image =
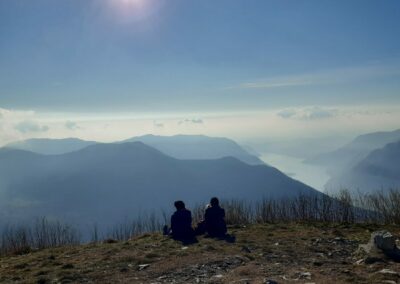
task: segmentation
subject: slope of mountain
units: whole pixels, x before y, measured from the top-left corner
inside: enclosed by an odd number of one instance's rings
[[[122,142],[130,142],[139,141],[157,149],[166,154],[175,158],[188,160],[193,159],[216,159],[226,157],[234,157],[246,163],[253,165],[259,165],[264,164],[257,156],[250,154],[235,142],[232,140],[226,138],[212,137],[201,135],[184,135],[166,136],[144,135],[146,136],[135,137]]]
[[[384,147],[386,144],[400,141],[400,129],[390,132],[379,132],[371,133],[359,136],[351,142],[343,147],[331,152],[319,155],[313,158],[307,160],[304,162],[325,166],[332,175],[337,175],[348,170],[348,169],[353,167],[365,158],[372,151]]]
[[[251,166],[231,157],[213,160],[179,160],[168,156],[155,149],[140,142],[117,144],[95,144],[78,151],[60,155],[41,155],[19,150],[0,150],[0,170],[1,218],[8,221],[25,218],[25,216],[45,216],[61,219],[82,226],[96,222],[111,225],[127,216],[141,212],[158,212],[172,209],[173,200],[182,199],[191,204],[195,202],[207,202],[212,195],[227,199],[259,200],[265,197],[277,198],[303,194],[320,194],[312,188],[286,176],[275,168],[264,165]]]
[[[48,155],[51,154],[62,154],[70,152],[79,150],[83,148],[97,143],[93,141],[87,141],[75,138],[66,138],[64,139],[30,139],[11,143],[6,145],[5,147],[10,148],[29,151],[36,153]]]
[[[371,192],[382,189],[385,190],[389,189],[400,188],[400,140],[399,142],[387,144],[384,148],[373,151],[365,158],[360,162],[348,171],[342,174],[335,176],[328,182],[326,187],[329,189],[348,188],[354,190],[359,190],[362,192]]]

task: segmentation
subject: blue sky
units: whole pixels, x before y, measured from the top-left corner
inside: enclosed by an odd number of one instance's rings
[[[135,112],[146,113],[190,113],[185,119],[200,119],[207,113],[237,112],[290,111],[306,112],[316,108],[318,113],[340,109],[341,113],[361,104],[369,111],[375,107],[400,107],[400,1],[345,0],[340,1],[308,0],[233,0],[203,1],[180,0],[0,0],[0,108],[6,111],[14,110],[19,118],[21,113],[51,113],[61,115],[67,113],[105,113],[117,115]],[[388,124],[386,117],[384,123],[375,127],[391,128],[397,123]],[[162,124],[159,117],[154,117],[155,125]],[[48,133],[53,129],[38,125]],[[63,120],[78,119],[70,115]]]
[[[0,81],[1,103],[3,107],[51,110],[107,110],[110,106],[117,110],[210,110],[248,108],[328,103],[358,104],[361,99],[375,103],[399,103],[400,78],[400,1],[263,1],[256,1],[118,0],[12,0],[0,0]],[[340,76],[341,70],[355,69],[348,80],[332,78],[332,82],[292,85],[282,85],[266,88],[233,88],[248,83],[322,74]],[[372,69],[368,75],[357,75],[365,69]]]

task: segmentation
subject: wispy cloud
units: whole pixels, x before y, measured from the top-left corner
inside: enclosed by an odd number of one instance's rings
[[[154,127],[159,128],[163,128],[164,126],[164,124],[155,120],[153,122]]]
[[[318,85],[351,83],[368,80],[375,78],[382,78],[388,76],[400,76],[400,67],[396,65],[391,66],[379,65],[374,65],[370,65],[358,67],[352,67],[327,70],[322,70],[318,72],[314,72],[301,74],[296,74],[285,76],[277,76],[253,80],[253,81],[244,82],[224,88],[227,89],[267,89]]]
[[[233,89],[235,88],[244,89],[263,89],[276,88],[285,87],[300,86],[304,86],[314,84],[316,83],[316,81],[306,77],[302,78],[300,76],[298,77],[292,77],[294,78],[288,77],[279,77],[256,81],[252,82],[242,83],[237,86],[230,87]]]
[[[203,134],[211,136],[221,136],[247,140],[271,139],[277,141],[281,139],[296,139],[300,137],[310,137],[329,136],[333,133],[343,135],[354,135],[354,133],[363,133],[400,128],[400,110],[398,105],[384,105],[380,106],[376,105],[308,105],[298,106],[294,105],[276,109],[271,109],[254,112],[250,111],[219,113],[199,113],[171,114],[160,117],[149,113],[147,117],[133,118],[129,116],[125,117],[100,114],[93,114],[85,116],[77,114],[53,113],[37,113],[29,111],[0,109],[0,146],[14,141],[32,138],[61,138],[74,136],[82,139],[109,142],[147,134],[151,132],[162,135],[189,134]],[[72,132],[66,126],[67,121],[70,128],[80,127],[79,131]]]
[[[37,132],[45,132],[49,130],[49,127],[45,125],[41,125],[36,122],[28,120],[26,120],[17,124],[14,128],[18,131],[22,133]]]
[[[194,118],[190,119],[187,118],[179,121],[178,122],[179,125],[184,124],[202,124],[204,123],[203,119],[198,118]]]
[[[28,110],[14,110],[10,109],[0,108],[0,145],[3,145],[13,141],[24,139],[25,137],[29,137],[38,135],[47,134],[50,129],[48,125],[40,124],[34,111]]]
[[[76,122],[70,121],[66,121],[65,125],[65,129],[66,128],[70,130],[74,130],[81,129],[81,128]]]
[[[19,119],[28,117],[32,117],[35,113],[34,111],[26,110],[28,111],[22,110],[24,111],[18,110],[14,110],[2,108],[0,106],[0,119],[8,120],[11,119]]]
[[[324,108],[314,106],[316,107],[296,108],[290,108],[281,110],[276,114],[280,117],[286,119],[312,120],[315,120],[331,118],[337,116],[339,112],[337,109]]]

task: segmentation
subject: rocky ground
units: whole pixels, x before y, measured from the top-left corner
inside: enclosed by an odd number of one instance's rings
[[[268,224],[259,225],[231,227],[229,232],[236,236],[236,243],[230,243],[223,241],[200,237],[198,243],[186,246],[158,234],[143,235],[126,242],[114,242],[49,249],[16,256],[4,256],[0,258],[0,283],[7,283],[271,283],[400,283],[400,264],[385,255],[369,255],[358,247],[368,242],[373,231],[385,229],[391,232],[395,236],[400,236],[400,228],[395,226],[311,224]]]

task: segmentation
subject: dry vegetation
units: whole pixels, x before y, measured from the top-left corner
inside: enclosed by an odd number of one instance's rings
[[[224,202],[230,233],[236,236],[235,243],[200,237],[198,243],[188,246],[183,245],[157,233],[164,223],[153,215],[118,224],[104,235],[100,235],[96,226],[91,230],[92,243],[81,245],[80,234],[70,226],[42,219],[28,227],[6,227],[1,234],[0,261],[0,282],[9,283],[153,283],[266,283],[270,280],[280,283],[400,283],[400,264],[388,259],[381,259],[370,263],[360,260],[365,259],[359,249],[359,245],[367,242],[372,231],[386,229],[396,236],[400,236],[400,191],[391,191],[387,194],[361,195],[355,197],[344,191],[333,199],[325,196],[301,196],[288,200],[264,200],[256,204],[248,204],[237,201]],[[203,207],[199,206],[193,210],[194,220],[201,219]],[[390,269],[390,273],[382,273],[383,268]]]
[[[397,283],[400,279],[400,274],[386,274],[379,272],[384,268],[400,272],[400,264],[388,260],[384,260],[369,264],[357,262],[362,258],[358,250],[359,245],[368,241],[371,232],[385,227],[398,237],[400,234],[400,228],[396,226],[384,226],[360,224],[345,225],[322,223],[281,223],[271,224],[229,227],[229,231],[236,236],[236,243],[228,243],[224,241],[200,237],[198,243],[186,247],[158,233],[141,235],[127,241],[110,241],[103,243],[69,246],[34,251],[23,255],[4,257],[0,258],[0,282],[39,283],[218,283],[266,283],[271,280],[281,283],[385,283],[384,281],[395,281],[386,283]]]

